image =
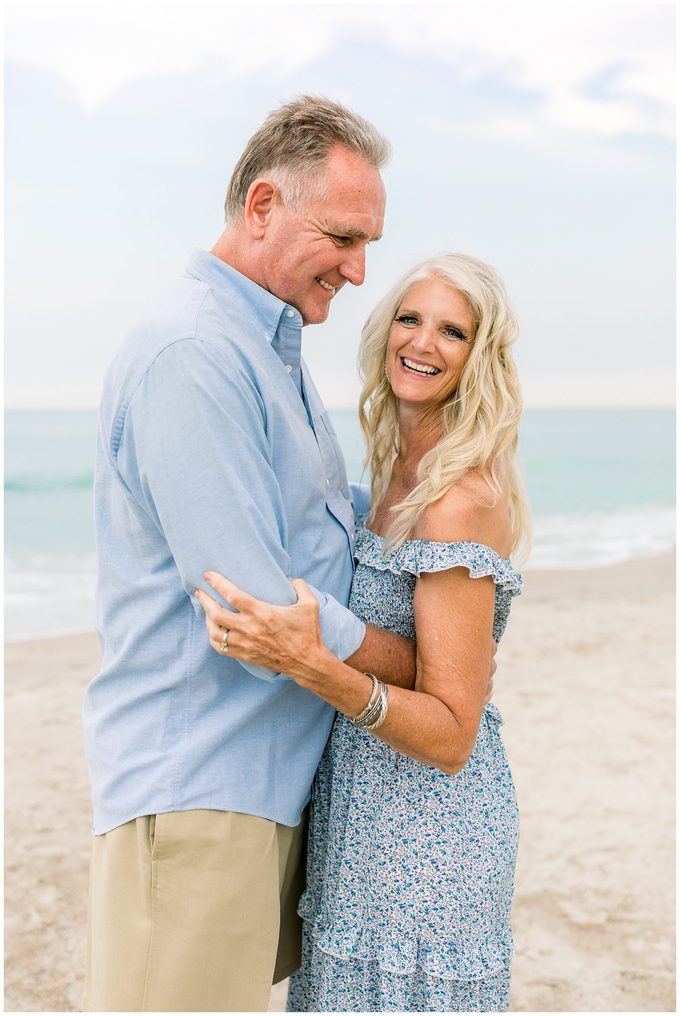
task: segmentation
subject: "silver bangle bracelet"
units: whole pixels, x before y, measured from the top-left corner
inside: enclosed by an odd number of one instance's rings
[[[384,723],[388,709],[388,693],[387,686],[373,675],[368,673],[374,682],[371,696],[368,705],[351,721],[357,726],[369,730],[375,730]]]
[[[364,729],[371,730],[375,730],[381,726],[387,718],[389,706],[388,693],[388,687],[381,682],[381,691],[379,703],[380,707],[379,713],[377,719],[373,722],[365,725]]]
[[[372,679],[373,684],[370,697],[366,706],[358,715],[351,719],[351,722],[359,726],[363,726],[370,715],[374,710],[380,698],[380,681],[372,674],[365,674]]]

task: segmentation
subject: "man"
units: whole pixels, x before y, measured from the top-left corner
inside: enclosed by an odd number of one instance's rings
[[[217,570],[258,598],[288,605],[296,599],[288,578],[303,577],[318,594],[324,640],[338,656],[393,683],[413,686],[414,646],[397,636],[367,628],[345,609],[351,584],[354,507],[336,437],[300,354],[302,325],[322,322],[342,286],[364,282],[366,246],[382,233],[385,197],[379,170],[388,156],[388,144],[369,123],[334,102],[302,96],[272,113],[249,142],[233,173],[226,200],[227,226],[210,254],[196,251],[181,281],[158,312],[133,331],[107,374],[102,396],[95,490],[99,566],[97,626],[103,653],[102,670],[87,689],[83,718],[95,809],[85,1008],[100,1010],[211,1011],[266,1010],[272,979],[281,979],[298,966],[297,904],[304,833],[302,810],[333,719],[333,710],[286,678],[213,652],[193,595],[207,569]]]

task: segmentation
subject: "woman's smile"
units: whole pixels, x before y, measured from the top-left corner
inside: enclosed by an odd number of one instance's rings
[[[404,357],[399,357],[403,368],[406,372],[415,374],[424,378],[429,378],[441,373],[440,369],[424,362],[410,358]]]

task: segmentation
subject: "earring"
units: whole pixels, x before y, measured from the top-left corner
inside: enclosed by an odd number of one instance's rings
[[[384,371],[388,384],[392,385],[391,384],[386,362],[384,364]]]

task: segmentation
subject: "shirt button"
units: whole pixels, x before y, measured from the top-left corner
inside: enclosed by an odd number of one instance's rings
[[[285,368],[288,373],[291,374],[293,370],[293,366],[289,364],[288,363]]]
[[[291,309],[290,309],[286,312],[288,318],[293,318],[295,315],[295,311]]]
[[[330,485],[330,479],[327,478],[326,483],[329,488]]]

